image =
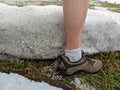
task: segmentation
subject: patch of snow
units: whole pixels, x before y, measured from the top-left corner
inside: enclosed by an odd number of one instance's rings
[[[47,83],[43,82],[35,82],[28,79],[20,75],[11,73],[10,74],[0,73],[0,90],[63,90],[60,88],[56,88],[58,87],[51,86]]]
[[[108,11],[108,9],[104,7],[95,6],[95,10],[104,11]]]
[[[97,0],[99,1],[111,3],[118,4],[120,4],[120,0]]]
[[[97,90],[95,88],[86,83],[81,83],[81,79],[76,77],[75,79],[74,77],[74,81],[73,81],[77,88],[83,89],[86,90]]]

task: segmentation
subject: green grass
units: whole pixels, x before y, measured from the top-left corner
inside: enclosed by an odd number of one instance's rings
[[[14,6],[23,7],[28,5],[32,5],[30,4],[40,6],[51,5],[55,5],[62,6],[62,2],[58,1],[54,2],[49,1],[51,2],[45,1],[38,2],[32,3],[34,2],[27,2],[17,1],[13,4],[8,4]]]
[[[102,90],[120,90],[120,77],[119,79],[120,73],[120,52],[110,52],[108,53],[100,53],[90,56],[90,57],[102,60],[105,66],[104,68],[105,69],[100,72],[96,74],[89,74],[81,73],[71,76],[68,77],[64,76],[58,76],[62,79],[61,80],[55,79],[57,80],[53,80],[49,78],[53,76],[52,75],[53,73],[49,71],[43,71],[44,68],[48,68],[49,66],[53,65],[53,61],[49,61],[33,60],[26,60],[22,62],[12,62],[5,60],[0,60],[0,72],[4,72],[8,73],[12,72],[21,74],[30,79],[37,81],[41,81],[43,80],[53,85],[64,88],[69,88],[69,90],[74,90],[75,86],[69,83],[75,78],[73,77],[77,77],[81,78],[81,82],[86,83],[88,83],[94,87],[98,88],[96,89],[98,90],[100,88]]]
[[[62,2],[58,1],[54,2],[47,2],[49,1],[45,2],[45,1],[39,4],[40,5],[42,6],[47,5],[55,5],[62,6]]]
[[[95,5],[91,3],[89,5],[90,10],[91,9],[95,9]]]
[[[113,4],[105,2],[100,2],[100,6],[105,7],[114,12],[116,12],[120,13],[120,4]]]
[[[105,2],[101,2],[101,4],[103,7],[116,8],[120,8],[120,4],[114,4]]]

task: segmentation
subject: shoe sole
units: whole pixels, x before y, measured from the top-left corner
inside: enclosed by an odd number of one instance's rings
[[[64,74],[61,72],[60,74],[58,70],[58,75],[69,76],[71,76],[82,72],[88,74],[95,74],[103,70],[104,68],[104,64],[101,69],[95,72],[89,72],[81,70],[79,70],[71,74]]]

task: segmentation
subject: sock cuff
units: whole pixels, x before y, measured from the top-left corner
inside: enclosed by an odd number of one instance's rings
[[[77,48],[77,49],[70,50],[66,50],[65,52],[65,56],[67,56],[71,62],[75,62],[79,61],[82,57],[82,52],[81,48]]]
[[[70,50],[65,49],[65,52],[70,52],[77,51],[81,51],[81,47],[76,49]]]

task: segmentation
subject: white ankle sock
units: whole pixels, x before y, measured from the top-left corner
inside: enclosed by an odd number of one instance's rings
[[[71,62],[75,62],[79,61],[82,57],[82,52],[81,48],[76,48],[78,49],[70,50],[65,50],[65,56],[67,56],[70,60]]]

